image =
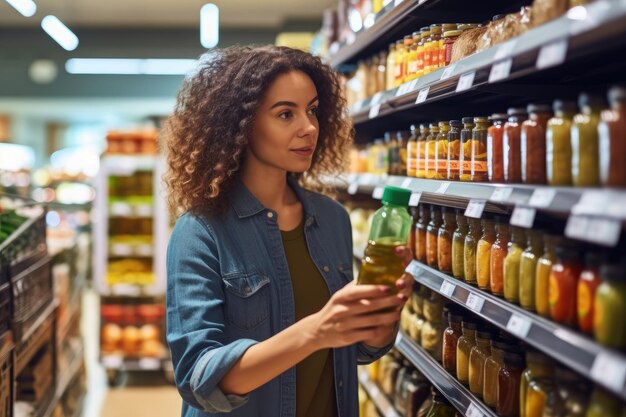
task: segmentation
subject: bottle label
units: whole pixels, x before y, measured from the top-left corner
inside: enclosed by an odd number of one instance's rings
[[[418,65],[417,61],[413,60],[414,61],[410,61],[408,65],[408,74],[413,74],[417,73]]]
[[[590,289],[585,283],[580,282],[578,286],[577,300],[578,308],[578,314],[579,318],[584,319],[588,317],[591,313],[592,302]]]
[[[488,165],[486,161],[474,161],[471,165],[471,172],[474,173],[480,172],[481,173],[486,173],[488,170]]]
[[[550,274],[549,283],[549,303],[551,308],[555,308],[557,305],[559,301],[559,287],[557,279],[553,274]]]

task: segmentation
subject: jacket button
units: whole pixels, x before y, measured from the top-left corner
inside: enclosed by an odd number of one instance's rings
[[[252,290],[250,286],[246,286],[244,289],[244,291],[246,295],[250,294]]]
[[[323,271],[328,273],[330,270],[331,269],[327,266],[324,266],[323,269]]]
[[[273,219],[274,215],[272,212],[268,212],[267,215],[267,217],[271,219],[272,217]]]

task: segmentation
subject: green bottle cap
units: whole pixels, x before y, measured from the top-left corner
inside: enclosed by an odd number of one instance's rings
[[[382,202],[385,203],[407,207],[411,196],[411,191],[406,189],[392,186],[386,186],[383,193]]]

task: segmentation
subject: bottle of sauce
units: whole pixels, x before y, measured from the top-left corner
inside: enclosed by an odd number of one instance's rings
[[[459,180],[459,165],[461,146],[460,131],[463,126],[461,121],[457,120],[450,120],[450,130],[448,134],[448,143],[447,180]]]
[[[482,234],[481,220],[469,218],[469,230],[464,243],[464,276],[465,282],[471,285],[477,285],[476,266],[476,254],[478,241],[479,241]]]
[[[439,42],[441,38],[442,30],[442,26],[437,24],[430,25],[430,35],[425,45],[424,66],[424,74],[427,74],[439,68]]]
[[[453,235],[456,225],[455,211],[451,208],[442,207],[443,221],[438,232],[438,242],[437,246],[438,254],[438,261],[437,263],[439,271],[449,274],[452,272],[452,243]]]
[[[584,93],[579,96],[579,105],[581,112],[574,117],[571,130],[572,160],[572,173],[574,185],[582,187],[587,186],[596,186],[600,184],[599,149],[599,142],[598,127],[600,120],[600,113],[604,106],[604,101],[600,97],[588,95]]]
[[[430,221],[430,209],[427,205],[423,204],[419,204],[418,210],[419,214],[418,220],[415,226],[415,243],[416,247],[415,256],[418,261],[425,264],[427,263],[427,228]]]
[[[404,267],[403,260],[396,255],[395,251],[398,246],[405,246],[408,241],[408,236],[411,226],[411,217],[406,209],[411,194],[409,190],[396,187],[387,186],[384,191],[382,201],[383,206],[374,215],[368,241],[357,283],[363,284],[388,285],[392,292],[398,292],[395,283],[404,273]]]
[[[458,340],[462,335],[462,328],[461,324],[463,317],[459,312],[453,310],[448,312],[448,326],[444,332],[443,341],[442,364],[445,370],[454,375],[456,373],[456,368],[457,346]]]
[[[444,50],[443,63],[442,61],[444,67],[450,64],[452,57],[452,52],[454,44],[458,38],[463,32],[462,30],[451,30],[443,32]]]
[[[474,117],[462,117],[463,128],[461,131],[461,150],[459,156],[459,165],[460,173],[459,171],[460,180],[468,182],[471,180],[471,149],[472,131],[474,127]]]
[[[532,350],[526,351],[526,368],[522,374],[520,393],[520,416],[527,416],[526,410],[531,411],[530,415],[537,415],[537,414],[532,411],[538,407],[533,403],[527,403],[528,392],[532,381],[541,378],[545,378],[552,379],[555,371],[555,366],[552,360],[539,352]]]
[[[425,172],[425,178],[430,179],[434,179],[436,176],[436,165],[437,159],[436,155],[437,147],[437,140],[439,133],[439,128],[438,123],[430,123],[430,133],[427,138],[426,145],[425,159],[426,163]]]
[[[456,217],[457,227],[453,234],[452,255],[452,275],[456,278],[462,280],[464,279],[464,249],[465,239],[469,230],[468,220],[464,215],[462,211],[457,211]]]
[[[491,182],[504,182],[503,142],[504,126],[508,116],[505,114],[495,113],[490,118],[492,125],[488,128],[487,139],[487,157],[488,179]]]
[[[417,139],[419,135],[419,131],[416,125],[411,125],[411,135],[408,141],[407,146],[407,166],[406,175],[409,177],[417,177],[417,164],[418,160],[417,151]]]
[[[431,208],[430,221],[427,227],[426,252],[427,256],[427,265],[437,269],[438,263],[438,250],[437,246],[438,238],[438,230],[442,223],[442,214],[441,210],[438,206],[432,205]]]
[[[577,303],[576,296],[577,284],[582,268],[580,261],[580,255],[576,248],[565,246],[559,246],[556,250],[556,261],[554,262],[550,276],[549,300],[550,304],[550,313],[552,320],[566,325],[573,326],[577,324]]]
[[[502,417],[518,417],[520,408],[520,391],[521,375],[524,369],[524,360],[522,356],[515,352],[505,351],[503,357],[503,365],[500,370],[498,377],[498,391],[497,395],[498,399],[496,409],[498,415]]]
[[[491,247],[490,254],[490,289],[493,294],[501,297],[504,293],[504,262],[508,252],[509,238],[509,226],[504,222],[499,222],[495,227],[496,235],[496,239]]]
[[[471,151],[471,172],[470,181],[475,182],[482,182],[487,181],[488,177],[487,158],[487,139],[489,123],[489,119],[486,117],[475,117],[474,122],[475,126],[472,132]]]
[[[519,290],[520,298],[520,306],[526,310],[531,311],[535,311],[535,291],[537,262],[543,253],[543,246],[542,232],[535,230],[529,230],[527,233],[527,246],[521,256],[520,263],[520,286]]]
[[[482,222],[482,235],[477,245],[476,266],[477,283],[479,288],[488,292],[490,291],[491,248],[496,239],[495,225],[495,221],[490,219],[484,219]]]
[[[403,66],[404,64],[405,49],[404,48],[404,39],[399,39],[401,40],[396,41],[395,51],[396,51],[395,55],[394,68],[394,75],[393,88],[395,88],[402,84],[403,80],[404,70]]]
[[[435,149],[435,178],[438,179],[443,180],[447,179],[448,165],[448,135],[451,129],[449,122],[445,121],[441,121],[439,124],[439,132]]]
[[[483,386],[483,400],[486,405],[492,408],[496,408],[497,404],[498,374],[501,368],[504,364],[504,351],[511,350],[511,346],[507,344],[505,340],[499,338],[497,339],[492,339],[490,343],[491,345],[491,355],[486,359],[484,367]]]
[[[572,102],[557,100],[553,103],[553,108],[555,116],[549,120],[546,135],[547,180],[549,185],[558,186],[567,186],[572,185],[572,151],[570,134],[572,122],[576,109],[576,105]]]
[[[503,141],[504,175],[506,183],[519,183],[522,181],[521,166],[521,129],[523,122],[528,118],[526,109],[522,108],[510,108],[507,113],[508,119],[504,126]]]
[[[626,164],[624,164],[624,155],[626,155],[626,119],[626,89],[619,87],[613,87],[609,92],[610,110],[604,110],[601,115],[601,122],[599,126],[600,156],[600,177],[602,185],[614,187],[626,187]]]
[[[605,346],[616,349],[622,349],[626,348],[626,330],[622,321],[626,314],[626,267],[621,264],[604,264],[601,269],[601,275],[603,281],[597,289],[594,301],[593,332],[596,341]]]
[[[580,330],[588,334],[592,334],[593,330],[593,323],[594,301],[596,292],[602,281],[600,274],[600,266],[607,261],[607,256],[602,252],[588,252],[585,256],[585,267],[582,272],[578,281],[577,292],[577,300],[578,326]]]
[[[549,289],[549,279],[554,261],[556,260],[556,247],[558,240],[557,236],[551,235],[544,235],[544,248],[542,256],[538,259],[535,276],[536,277],[535,288],[535,309],[538,314],[546,318],[550,318]]]
[[[424,123],[420,125],[420,133],[417,139],[417,178],[426,178],[426,165],[427,161],[426,156],[426,150],[427,138],[430,134],[429,124]]]
[[[396,47],[395,43],[389,44],[387,57],[386,64],[386,90],[390,90],[394,88],[395,76],[395,61]]]
[[[425,66],[425,55],[426,43],[430,35],[430,27],[422,27],[420,31],[421,32],[420,37],[420,42],[418,43],[417,54],[417,78],[421,77],[426,73],[424,72]]]
[[[414,41],[412,35],[406,35],[404,38],[404,45],[403,66],[403,70],[402,83],[406,83],[406,82],[410,81],[408,70],[409,71],[408,65],[411,59],[411,49]]]
[[[550,106],[544,105],[536,105],[530,104],[527,110],[531,117],[522,124],[521,137],[521,153],[522,181],[527,184],[546,184],[547,180],[546,165],[546,133],[548,120],[552,117],[552,110]]]
[[[445,34],[451,31],[455,31],[457,28],[457,24],[442,24],[442,32],[440,36],[439,44],[439,48],[438,67],[439,68],[445,67],[447,65],[446,60],[446,36]],[[447,37],[450,38],[450,36]]]
[[[478,330],[476,333],[476,346],[473,347],[470,353],[469,362],[469,387],[471,392],[479,398],[483,399],[484,372],[486,359],[491,356],[491,341],[494,337],[493,333],[487,330]]]
[[[459,339],[457,345],[457,354],[456,365],[457,363],[456,375],[458,380],[465,385],[469,385],[469,357],[472,349],[476,344],[476,336],[477,324],[469,321],[462,321],[462,335]]]
[[[508,248],[507,255],[504,262],[504,296],[507,301],[517,304],[519,301],[519,280],[521,256],[524,249],[525,241],[525,234],[522,228],[515,227],[511,227],[511,239]]]

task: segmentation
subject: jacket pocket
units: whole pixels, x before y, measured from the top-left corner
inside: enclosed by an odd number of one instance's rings
[[[241,329],[248,330],[254,328],[263,322],[268,318],[270,311],[270,298],[269,285],[270,281],[269,277],[256,273],[248,274],[231,274],[227,275],[222,278],[225,289],[225,317],[228,323]]]

